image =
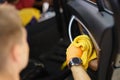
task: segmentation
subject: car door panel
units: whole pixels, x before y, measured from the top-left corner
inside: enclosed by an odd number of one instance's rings
[[[114,20],[112,14],[109,13],[105,11],[103,12],[99,12],[97,5],[84,0],[72,0],[68,2],[68,6],[71,14],[77,17],[87,28],[92,35],[95,40],[99,46],[101,51],[99,52],[100,56],[99,64],[98,73],[98,79],[101,80],[107,80],[106,77],[108,69],[107,69],[109,65],[109,61],[112,51],[112,29],[114,25]]]

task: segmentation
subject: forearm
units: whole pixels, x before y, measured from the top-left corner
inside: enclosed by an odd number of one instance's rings
[[[87,73],[86,72],[82,67],[83,66],[72,66],[71,69],[74,79],[75,80],[91,80]]]

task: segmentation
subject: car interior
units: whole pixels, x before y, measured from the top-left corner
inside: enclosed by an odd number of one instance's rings
[[[119,80],[120,78],[119,76],[120,72],[120,22],[119,24],[120,18],[120,1],[118,0],[67,0],[53,0],[53,11],[55,12],[55,16],[49,18],[39,22],[37,22],[33,24],[29,24],[25,27],[27,31],[28,35],[28,41],[30,48],[30,54],[28,66],[21,72],[21,80],[74,80],[71,72],[69,68],[67,67],[61,70],[61,66],[66,59],[66,49],[76,36],[84,34],[88,35],[92,41],[93,44],[99,58],[98,66],[98,70],[94,71],[89,68],[88,68],[87,72],[92,80]]]

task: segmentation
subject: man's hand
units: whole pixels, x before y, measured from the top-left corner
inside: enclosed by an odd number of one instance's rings
[[[66,54],[67,65],[69,63],[70,59],[76,57],[81,58],[82,62],[82,65],[85,70],[87,69],[90,61],[96,59],[97,57],[95,49],[92,47],[94,47],[91,40],[90,40],[89,36],[85,35],[79,35],[81,36],[77,36],[67,49]]]
[[[75,58],[73,57],[77,57],[80,58],[82,55],[82,49],[81,51],[80,47],[77,47],[72,44],[67,48],[66,56],[67,64],[69,63],[70,59]]]

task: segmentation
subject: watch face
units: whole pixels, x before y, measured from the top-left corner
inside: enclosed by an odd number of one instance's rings
[[[76,57],[77,58],[72,58],[69,63],[69,67],[70,67],[75,65],[76,66],[81,64],[82,62],[82,60],[81,59]]]
[[[74,59],[72,61],[77,64],[81,63],[80,62],[80,59],[76,58],[72,58]]]

